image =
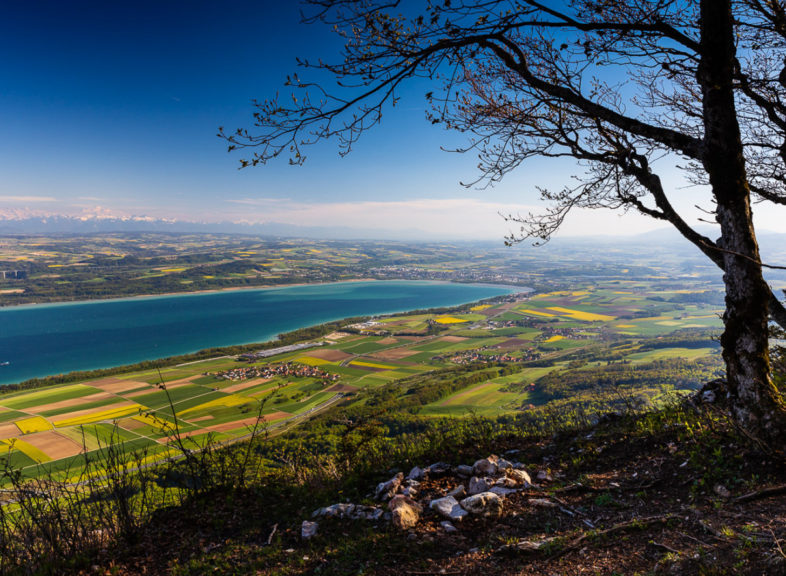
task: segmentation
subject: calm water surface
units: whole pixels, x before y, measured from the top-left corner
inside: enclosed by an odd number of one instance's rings
[[[30,378],[81,370],[97,369],[192,352],[211,347],[266,341],[280,333],[345,317],[380,314],[432,307],[451,306],[520,290],[501,286],[422,282],[386,281],[382,282],[352,282],[293,287],[71,303],[22,306],[0,309],[0,361],[11,363],[0,367],[0,384],[14,383]]]

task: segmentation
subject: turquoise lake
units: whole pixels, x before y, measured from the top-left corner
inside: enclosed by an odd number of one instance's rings
[[[267,289],[247,290],[0,308],[0,362],[10,362],[0,367],[0,384],[15,383],[26,379],[76,371],[110,367],[198,351],[207,348],[266,341],[284,332],[347,317],[372,315],[435,307],[452,306],[523,290],[504,286],[405,281],[364,282],[360,281]]]

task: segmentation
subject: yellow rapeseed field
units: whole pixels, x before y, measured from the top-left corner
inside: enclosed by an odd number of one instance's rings
[[[15,421],[16,426],[18,427],[22,434],[29,434],[38,432],[51,430],[52,426],[43,416],[35,416]]]
[[[518,310],[518,312],[534,315],[548,317],[554,317],[555,315],[550,313],[529,309],[520,309],[522,310]]]
[[[351,362],[350,361],[350,365],[354,365],[359,366],[368,367],[387,370],[394,370],[398,367],[394,366],[356,360]]]
[[[295,359],[296,362],[310,366],[319,366],[331,363],[330,361],[323,359],[310,356],[302,356]]]
[[[74,426],[93,423],[108,420],[115,420],[139,411],[142,407],[138,405],[127,406],[110,409],[81,416],[74,417],[56,421],[54,423],[56,427]]]
[[[442,324],[447,324],[462,323],[467,322],[467,320],[458,318],[451,316],[443,316],[435,318],[435,322]]]
[[[30,458],[39,463],[47,462],[51,460],[51,458],[41,450],[30,444],[21,440],[15,438],[13,439],[0,441],[0,442],[13,447],[15,449],[23,453]]]
[[[140,414],[132,417],[132,419],[143,423],[155,428],[160,427],[165,423],[154,416],[150,414]]]
[[[180,415],[187,413],[214,407],[232,407],[245,404],[251,401],[248,397],[237,395],[230,395],[218,398],[177,413]]]
[[[543,342],[545,343],[549,343],[557,341],[564,339],[564,336],[560,335],[554,335]]]
[[[616,319],[616,317],[607,315],[586,312],[559,307],[549,307],[548,309],[568,316],[573,319],[587,321],[611,321]]]
[[[470,310],[475,312],[477,311],[481,311],[489,308],[493,306],[489,304],[484,304],[482,305],[478,305],[470,308]]]

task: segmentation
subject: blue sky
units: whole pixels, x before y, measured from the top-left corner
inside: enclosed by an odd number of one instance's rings
[[[338,40],[326,27],[301,25],[297,2],[172,0],[123,2],[6,0],[0,4],[0,213],[0,217],[53,214],[135,216],[203,221],[221,220],[301,224],[418,229],[448,238],[467,237],[501,238],[508,229],[496,212],[525,212],[538,205],[534,184],[559,185],[573,167],[533,161],[492,190],[467,190],[458,183],[476,177],[474,156],[443,153],[439,145],[461,144],[460,136],[429,125],[424,116],[424,86],[412,85],[403,102],[385,118],[382,126],[363,137],[352,154],[342,159],[331,143],[309,149],[305,167],[290,167],[283,159],[261,168],[238,170],[239,154],[230,155],[216,134],[218,127],[250,126],[252,98],[268,98],[283,88],[285,76],[296,70],[295,56],[328,58],[338,53]],[[577,214],[566,224],[566,234],[639,232],[657,226],[649,220],[606,213]]]

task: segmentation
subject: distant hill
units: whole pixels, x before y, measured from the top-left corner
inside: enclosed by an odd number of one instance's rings
[[[225,221],[212,223],[138,217],[130,218],[83,218],[62,216],[0,219],[0,234],[50,234],[54,233],[79,234],[118,232],[216,233],[237,234],[249,234],[276,237],[293,237],[319,239],[392,239],[413,238],[434,240],[438,238],[418,229],[393,230],[382,228],[318,227],[300,226],[275,222],[250,224]]]

